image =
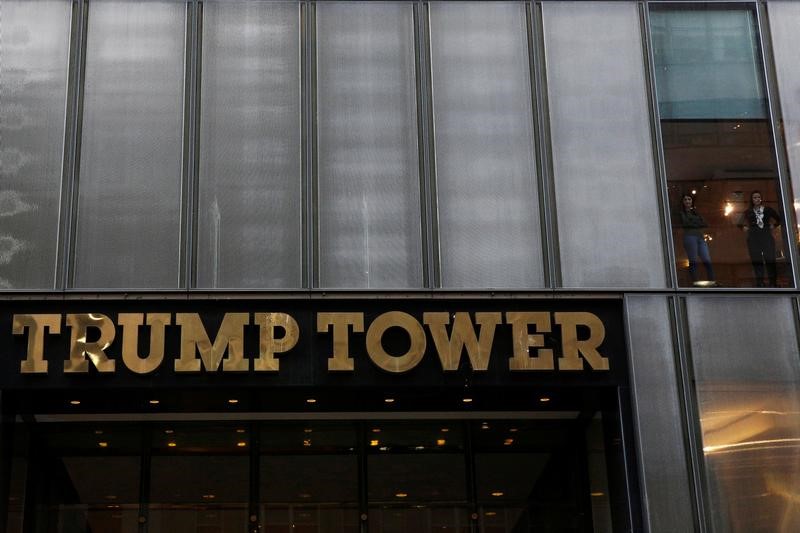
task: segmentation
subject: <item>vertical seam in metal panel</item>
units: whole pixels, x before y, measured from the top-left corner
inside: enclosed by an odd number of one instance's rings
[[[308,2],[298,2],[298,24],[299,80],[299,88],[300,112],[299,123],[301,140],[300,149],[298,155],[301,167],[300,180],[300,189],[301,195],[300,199],[301,247],[301,259],[300,286],[304,288],[310,287],[310,260],[311,256],[310,245],[311,239],[310,235],[309,210],[307,206],[307,200],[310,193],[309,180],[309,167],[307,154],[309,142],[309,133],[307,125],[308,110],[307,106],[308,80],[307,69],[308,39],[307,24],[309,8]]]
[[[630,295],[623,295],[623,323],[625,328],[626,348],[626,355],[628,366],[628,376],[630,387],[630,404],[633,417],[632,425],[637,461],[637,471],[639,479],[639,495],[642,503],[643,521],[643,526],[646,533],[651,532],[650,521],[650,506],[645,479],[645,468],[641,428],[639,423],[640,419],[638,396],[636,385],[635,363],[633,355],[633,345],[629,320],[630,316],[629,307]]]
[[[423,287],[435,289],[441,286],[438,243],[438,227],[435,190],[435,171],[434,158],[435,150],[433,134],[432,75],[432,67],[430,41],[430,7],[428,3],[419,1],[415,5],[415,41],[416,53],[417,117],[420,166],[423,250]]]
[[[555,181],[552,151],[548,97],[543,15],[541,1],[527,4],[527,15],[530,74],[534,120],[535,142],[539,195],[540,220],[544,259],[544,285],[548,288],[556,288],[562,286],[562,278],[558,240],[557,213],[555,198]]]
[[[650,12],[648,3],[639,3],[640,30],[642,39],[646,92],[649,110],[648,114],[651,133],[651,145],[653,157],[657,191],[657,200],[659,208],[659,222],[661,229],[663,258],[668,288],[676,288],[678,285],[676,263],[674,259],[675,250],[673,238],[668,219],[670,215],[669,207],[668,184],[662,134],[660,124],[660,111],[658,105],[654,52],[650,27]]]
[[[695,517],[696,530],[702,533],[709,531],[705,509],[705,486],[704,467],[701,455],[702,449],[702,434],[696,402],[691,350],[689,338],[688,316],[685,297],[670,297],[671,321],[675,344],[674,348],[677,354],[676,365],[676,375],[678,386],[678,397],[681,404],[682,418],[682,427],[685,437],[684,441],[688,444],[687,448],[691,495]]]
[[[309,257],[309,288],[316,288],[320,286],[320,269],[319,214],[317,151],[318,147],[317,130],[317,82],[316,63],[317,59],[316,50],[316,6],[315,2],[308,2],[306,26],[307,33],[305,41],[307,46],[306,61],[307,92],[306,97],[307,114],[306,125],[308,134],[307,159],[308,172],[307,183],[309,190],[306,200],[306,208],[309,214],[309,233],[307,237],[309,241],[308,253]]]
[[[782,199],[781,205],[784,213],[784,228],[789,256],[793,278],[791,287],[797,287],[800,279],[800,266],[798,262],[797,249],[795,245],[797,234],[797,223],[795,215],[794,202],[790,198],[791,187],[786,150],[786,141],[783,135],[782,121],[777,74],[771,43],[771,35],[768,18],[764,13],[765,5],[761,2],[756,2],[756,23],[761,53],[762,67],[773,145],[773,149],[778,170],[779,188]]]
[[[178,287],[183,287],[188,291],[196,285],[196,226],[198,166],[198,122],[199,60],[201,3],[197,0],[191,0],[187,5],[184,99],[184,134],[183,149],[182,210],[180,237],[181,241],[179,263],[180,261]]]
[[[65,162],[67,166],[62,173],[62,193],[60,221],[60,236],[58,265],[61,271],[56,283],[56,287],[65,290],[74,286],[75,268],[75,240],[77,228],[78,208],[78,189],[80,169],[82,122],[86,61],[87,34],[89,9],[86,0],[79,0],[73,4],[74,28],[75,35],[70,44],[74,47],[72,58],[70,87],[71,91],[67,114],[69,118],[65,137]]]

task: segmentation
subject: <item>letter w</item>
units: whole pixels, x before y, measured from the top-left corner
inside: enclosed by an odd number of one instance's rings
[[[458,369],[462,353],[465,346],[473,370],[480,371],[487,371],[496,326],[501,323],[501,313],[475,312],[476,323],[480,326],[480,333],[477,339],[473,325],[467,312],[458,312],[454,314],[454,320],[450,337],[445,326],[449,325],[450,314],[446,312],[423,313],[423,321],[429,328],[444,371],[454,371]]]

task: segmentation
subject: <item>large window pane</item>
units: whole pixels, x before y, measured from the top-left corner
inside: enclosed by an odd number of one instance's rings
[[[89,9],[81,164],[80,171],[74,283],[76,287],[143,288],[176,288],[178,281],[180,215],[185,14],[186,7],[183,3],[145,2],[91,2]]]
[[[543,4],[544,27],[556,202],[563,285],[567,287],[664,287],[666,281],[648,113],[639,17],[635,3],[607,2],[552,2]]]
[[[653,7],[651,17],[657,88],[679,282],[682,286],[715,284],[735,287],[792,286],[778,174],[766,103],[754,11],[748,7],[729,8],[710,5],[682,9]]]
[[[153,533],[170,533],[180,531],[196,533],[205,532],[227,533],[246,530],[248,522],[249,464],[249,451],[250,440],[244,428],[216,423],[208,426],[164,426],[154,429],[152,436],[152,449],[149,509],[149,531]]]
[[[299,287],[301,283],[302,230],[301,224],[299,13],[298,4],[265,2],[205,2],[203,12],[202,91],[200,133],[200,171],[197,284],[201,287]]]
[[[706,298],[688,298],[687,307],[696,390],[702,432],[707,491],[707,512],[715,531],[752,532],[800,531],[800,515],[796,511],[795,494],[800,483],[800,365],[792,300],[788,298]]]
[[[0,184],[0,289],[50,288],[54,286],[63,149],[70,24],[70,2],[37,2],[10,0],[3,2],[1,24],[2,40],[2,75],[0,79]]]
[[[795,221],[800,220],[800,71],[797,60],[797,50],[800,50],[800,34],[797,30],[800,25],[800,3],[793,1],[771,1],[768,6],[773,48],[783,119],[783,129],[791,174],[791,182],[794,193],[792,199],[795,212]],[[798,235],[800,227],[792,229],[792,235]],[[794,242],[798,243],[798,238],[794,236]],[[787,219],[787,232],[790,227]]]
[[[405,288],[422,286],[421,220],[414,49],[413,9],[411,4],[323,2],[317,5],[317,76],[319,284],[323,287],[366,288]]]
[[[437,199],[443,287],[542,287],[543,273],[529,67],[525,6],[521,3],[443,3],[432,3],[430,16],[436,156]]]

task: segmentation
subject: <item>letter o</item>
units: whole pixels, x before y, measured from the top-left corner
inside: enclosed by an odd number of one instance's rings
[[[426,337],[423,327],[412,315],[399,311],[390,311],[380,315],[370,324],[366,337],[366,345],[369,358],[380,368],[391,373],[404,373],[414,368],[421,360],[424,355],[426,347]],[[387,329],[395,326],[404,329],[410,337],[410,347],[404,355],[398,356],[392,356],[383,349],[382,338]]]

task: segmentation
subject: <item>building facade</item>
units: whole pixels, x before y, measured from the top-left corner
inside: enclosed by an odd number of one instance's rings
[[[451,531],[506,533],[522,531],[776,532],[800,530],[800,270],[798,221],[800,177],[800,1],[549,0],[533,1],[3,0],[0,17],[0,532]]]

